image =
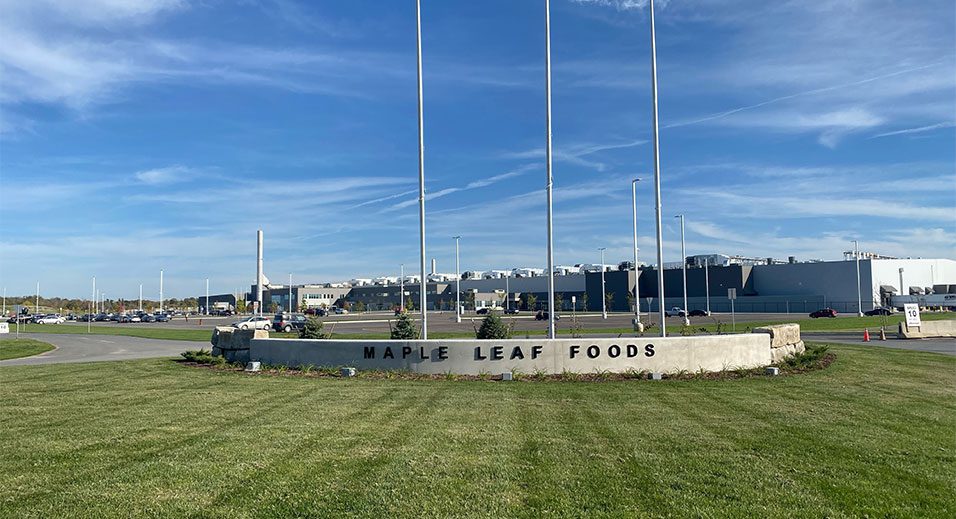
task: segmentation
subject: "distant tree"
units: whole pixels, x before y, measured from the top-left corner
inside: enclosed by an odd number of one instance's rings
[[[473,310],[477,307],[475,302],[476,298],[476,295],[474,291],[468,290],[465,294],[464,301],[466,309],[469,308]]]
[[[582,304],[582,309],[583,311],[587,311],[589,310],[588,303],[589,305],[589,300],[588,293],[584,292],[581,298]]]
[[[608,292],[604,294],[605,302],[605,308],[610,312],[613,307],[613,303],[615,295],[613,292]]]
[[[394,340],[413,340],[418,338],[418,331],[415,326],[414,322],[407,311],[403,311],[398,316],[395,328],[391,329],[390,337]]]
[[[405,303],[405,308],[406,312],[410,312],[415,310],[415,306],[413,301],[411,297],[408,297]]]
[[[361,301],[357,301],[352,305],[352,309],[357,313],[361,313],[366,311],[366,305],[365,303]]]
[[[562,311],[563,309],[563,293],[556,293],[555,296],[555,307],[556,311]]]
[[[630,311],[634,311],[635,310],[634,303],[634,296],[633,292],[629,290],[626,294],[626,299],[628,307]]]
[[[275,302],[273,302],[268,306],[270,313],[276,313],[278,310],[278,304]]]
[[[533,311],[536,309],[537,299],[536,295],[532,294],[529,293],[526,297],[526,303],[529,311]]]

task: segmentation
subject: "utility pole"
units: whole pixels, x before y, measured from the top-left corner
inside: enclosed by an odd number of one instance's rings
[[[401,264],[400,285],[400,292],[399,296],[400,302],[400,311],[403,312],[405,311],[404,306],[404,296],[405,298],[404,289],[404,279],[405,275],[404,270],[404,264]]]
[[[684,319],[686,325],[689,320],[688,315],[689,312],[688,305],[686,267],[687,262],[686,259],[685,247],[684,230],[684,215],[682,214],[674,216],[680,219],[681,241],[681,255],[683,279],[683,309],[685,314]]]
[[[93,275],[92,279],[91,310],[90,314],[87,319],[88,325],[88,333],[91,333],[91,323],[94,317],[95,312],[96,300],[96,279]]]
[[[207,317],[209,314],[209,278],[206,278],[205,283],[206,287],[205,298],[205,304],[204,313]]]
[[[290,271],[289,276],[289,313],[291,314],[293,311],[293,297],[292,282],[293,284],[292,278],[292,274]]]
[[[141,313],[143,308],[142,303],[142,292],[143,286],[141,283],[139,286],[139,310]]]
[[[34,311],[35,315],[39,313],[39,297],[40,285],[39,280],[36,285],[36,306]]]
[[[163,312],[163,279],[164,271],[162,268],[160,272],[159,295],[159,313],[162,314]]]
[[[705,258],[705,284],[706,306],[706,310],[708,317],[711,313],[710,306],[709,276],[709,258]]]

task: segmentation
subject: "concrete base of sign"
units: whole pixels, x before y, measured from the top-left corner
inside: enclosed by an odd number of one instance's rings
[[[956,337],[956,320],[950,319],[951,320],[929,321],[922,321],[920,327],[908,327],[904,321],[899,324],[898,337],[902,339],[931,338],[941,338]]]
[[[361,369],[400,370],[429,374],[450,373],[472,375],[513,372],[555,374],[564,373],[622,372],[671,373],[759,368],[771,364],[771,338],[766,334],[752,334],[651,338],[636,338],[469,340],[394,341],[388,340],[324,340],[252,338],[249,343],[249,359],[272,365],[301,366],[353,366]]]

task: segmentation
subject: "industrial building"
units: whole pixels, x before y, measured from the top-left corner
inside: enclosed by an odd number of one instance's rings
[[[948,259],[893,259],[871,254],[859,260],[859,292],[857,288],[857,261],[852,257],[843,261],[776,261],[771,258],[748,258],[714,254],[687,257],[687,308],[729,313],[731,306],[727,289],[735,289],[734,310],[738,312],[778,312],[807,313],[827,306],[845,314],[869,310],[878,306],[901,307],[904,302],[917,302],[924,306],[956,306],[956,261]],[[419,303],[419,276],[407,276],[403,282],[397,278],[368,278],[349,283],[293,285],[291,291],[292,309],[298,312],[306,308],[357,305],[368,310],[389,310],[409,301],[415,309]],[[521,268],[509,270],[470,271],[462,275],[460,300],[468,308],[517,306],[523,310],[547,307],[547,277],[541,269]],[[556,305],[563,311],[601,311],[601,265],[577,265],[573,267],[562,267],[555,279]],[[608,311],[633,311],[635,274],[629,262],[616,266],[604,266],[604,292],[608,297]],[[456,297],[454,276],[432,274],[426,284],[428,310],[453,310]],[[642,266],[639,270],[639,304],[642,312],[656,312],[661,302],[658,292],[656,268]],[[664,308],[683,307],[683,271],[678,261],[676,268],[664,268]],[[264,311],[289,308],[289,286],[268,285],[263,290]],[[246,301],[255,301],[256,289],[254,285]]]

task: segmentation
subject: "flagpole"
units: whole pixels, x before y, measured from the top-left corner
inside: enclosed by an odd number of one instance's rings
[[[660,333],[661,337],[666,337],[664,283],[664,271],[662,236],[662,225],[661,218],[662,210],[660,172],[659,134],[658,111],[656,40],[654,10],[654,1],[648,1],[650,17],[651,55],[652,90],[653,108],[653,146],[654,174],[656,205],[657,262]]]
[[[425,194],[424,171],[424,143],[423,120],[422,56],[421,19],[421,0],[416,0],[417,32],[417,61],[418,95],[419,161],[419,208],[420,230],[420,269],[421,273],[420,286],[420,299],[422,326],[421,339],[427,339],[427,288],[425,244]]]
[[[554,307],[555,295],[554,291],[553,244],[553,186],[552,163],[552,133],[551,110],[551,59],[550,16],[550,0],[545,0],[545,24],[546,32],[545,73],[546,99],[546,172],[547,176],[546,185],[547,211],[547,258],[548,280],[548,339],[554,339],[556,335],[555,328],[556,309]]]

